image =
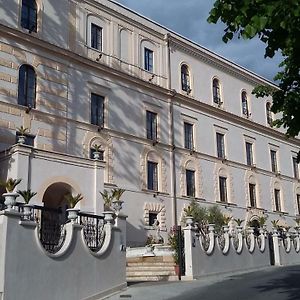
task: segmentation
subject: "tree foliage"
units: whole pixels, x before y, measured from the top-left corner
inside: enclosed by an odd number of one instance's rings
[[[273,78],[278,82],[279,88],[277,89],[267,86],[259,86],[254,89],[253,93],[258,97],[262,97],[271,95],[273,99],[272,111],[275,113],[280,113],[278,119],[273,123],[277,127],[283,126],[286,130],[287,136],[292,137],[298,135],[300,128],[300,76],[299,72],[300,64],[300,5],[299,0],[288,0],[284,1],[278,0],[216,0],[208,18],[208,22],[215,23],[222,21],[226,26],[225,33],[222,40],[226,43],[231,40],[234,36],[241,37],[245,39],[251,39],[256,36],[266,45],[265,50],[265,58],[274,56],[276,52],[280,52],[283,56],[283,61],[280,63],[281,71]]]

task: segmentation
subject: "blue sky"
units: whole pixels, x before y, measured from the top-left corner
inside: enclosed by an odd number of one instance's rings
[[[278,70],[278,65],[281,59],[279,55],[272,59],[264,59],[264,51],[265,45],[257,39],[249,41],[235,39],[227,44],[222,42],[223,33],[225,26],[221,23],[216,25],[212,24],[208,24],[206,20],[214,2],[213,0],[114,0],[117,2],[141,14],[178,33],[197,43],[258,74],[270,80],[272,80]]]

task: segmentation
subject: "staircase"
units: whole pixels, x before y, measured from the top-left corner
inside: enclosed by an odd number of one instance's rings
[[[135,257],[127,258],[126,268],[126,272],[127,282],[153,281],[174,281],[178,279],[175,273],[174,263],[172,256],[154,256],[150,257]]]

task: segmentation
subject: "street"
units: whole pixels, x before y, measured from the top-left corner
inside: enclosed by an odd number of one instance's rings
[[[114,300],[124,299],[141,300],[146,300],[150,299],[161,300],[171,299],[178,300],[184,299],[191,300],[250,300],[263,300],[267,299],[272,300],[300,300],[300,266],[293,266],[289,267],[274,267],[264,270],[247,274],[222,277],[206,278],[189,282],[146,283],[140,283],[129,286],[127,290],[105,299]]]

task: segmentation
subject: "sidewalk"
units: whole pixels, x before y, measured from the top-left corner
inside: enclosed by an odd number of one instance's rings
[[[163,282],[145,282],[132,284],[128,286],[126,290],[104,298],[104,299],[109,300],[118,300],[122,299],[135,300],[161,300],[172,299],[181,295],[184,295],[185,292],[190,290],[196,288],[204,287],[224,280],[229,275],[220,277],[204,278],[199,280],[189,281]]]

